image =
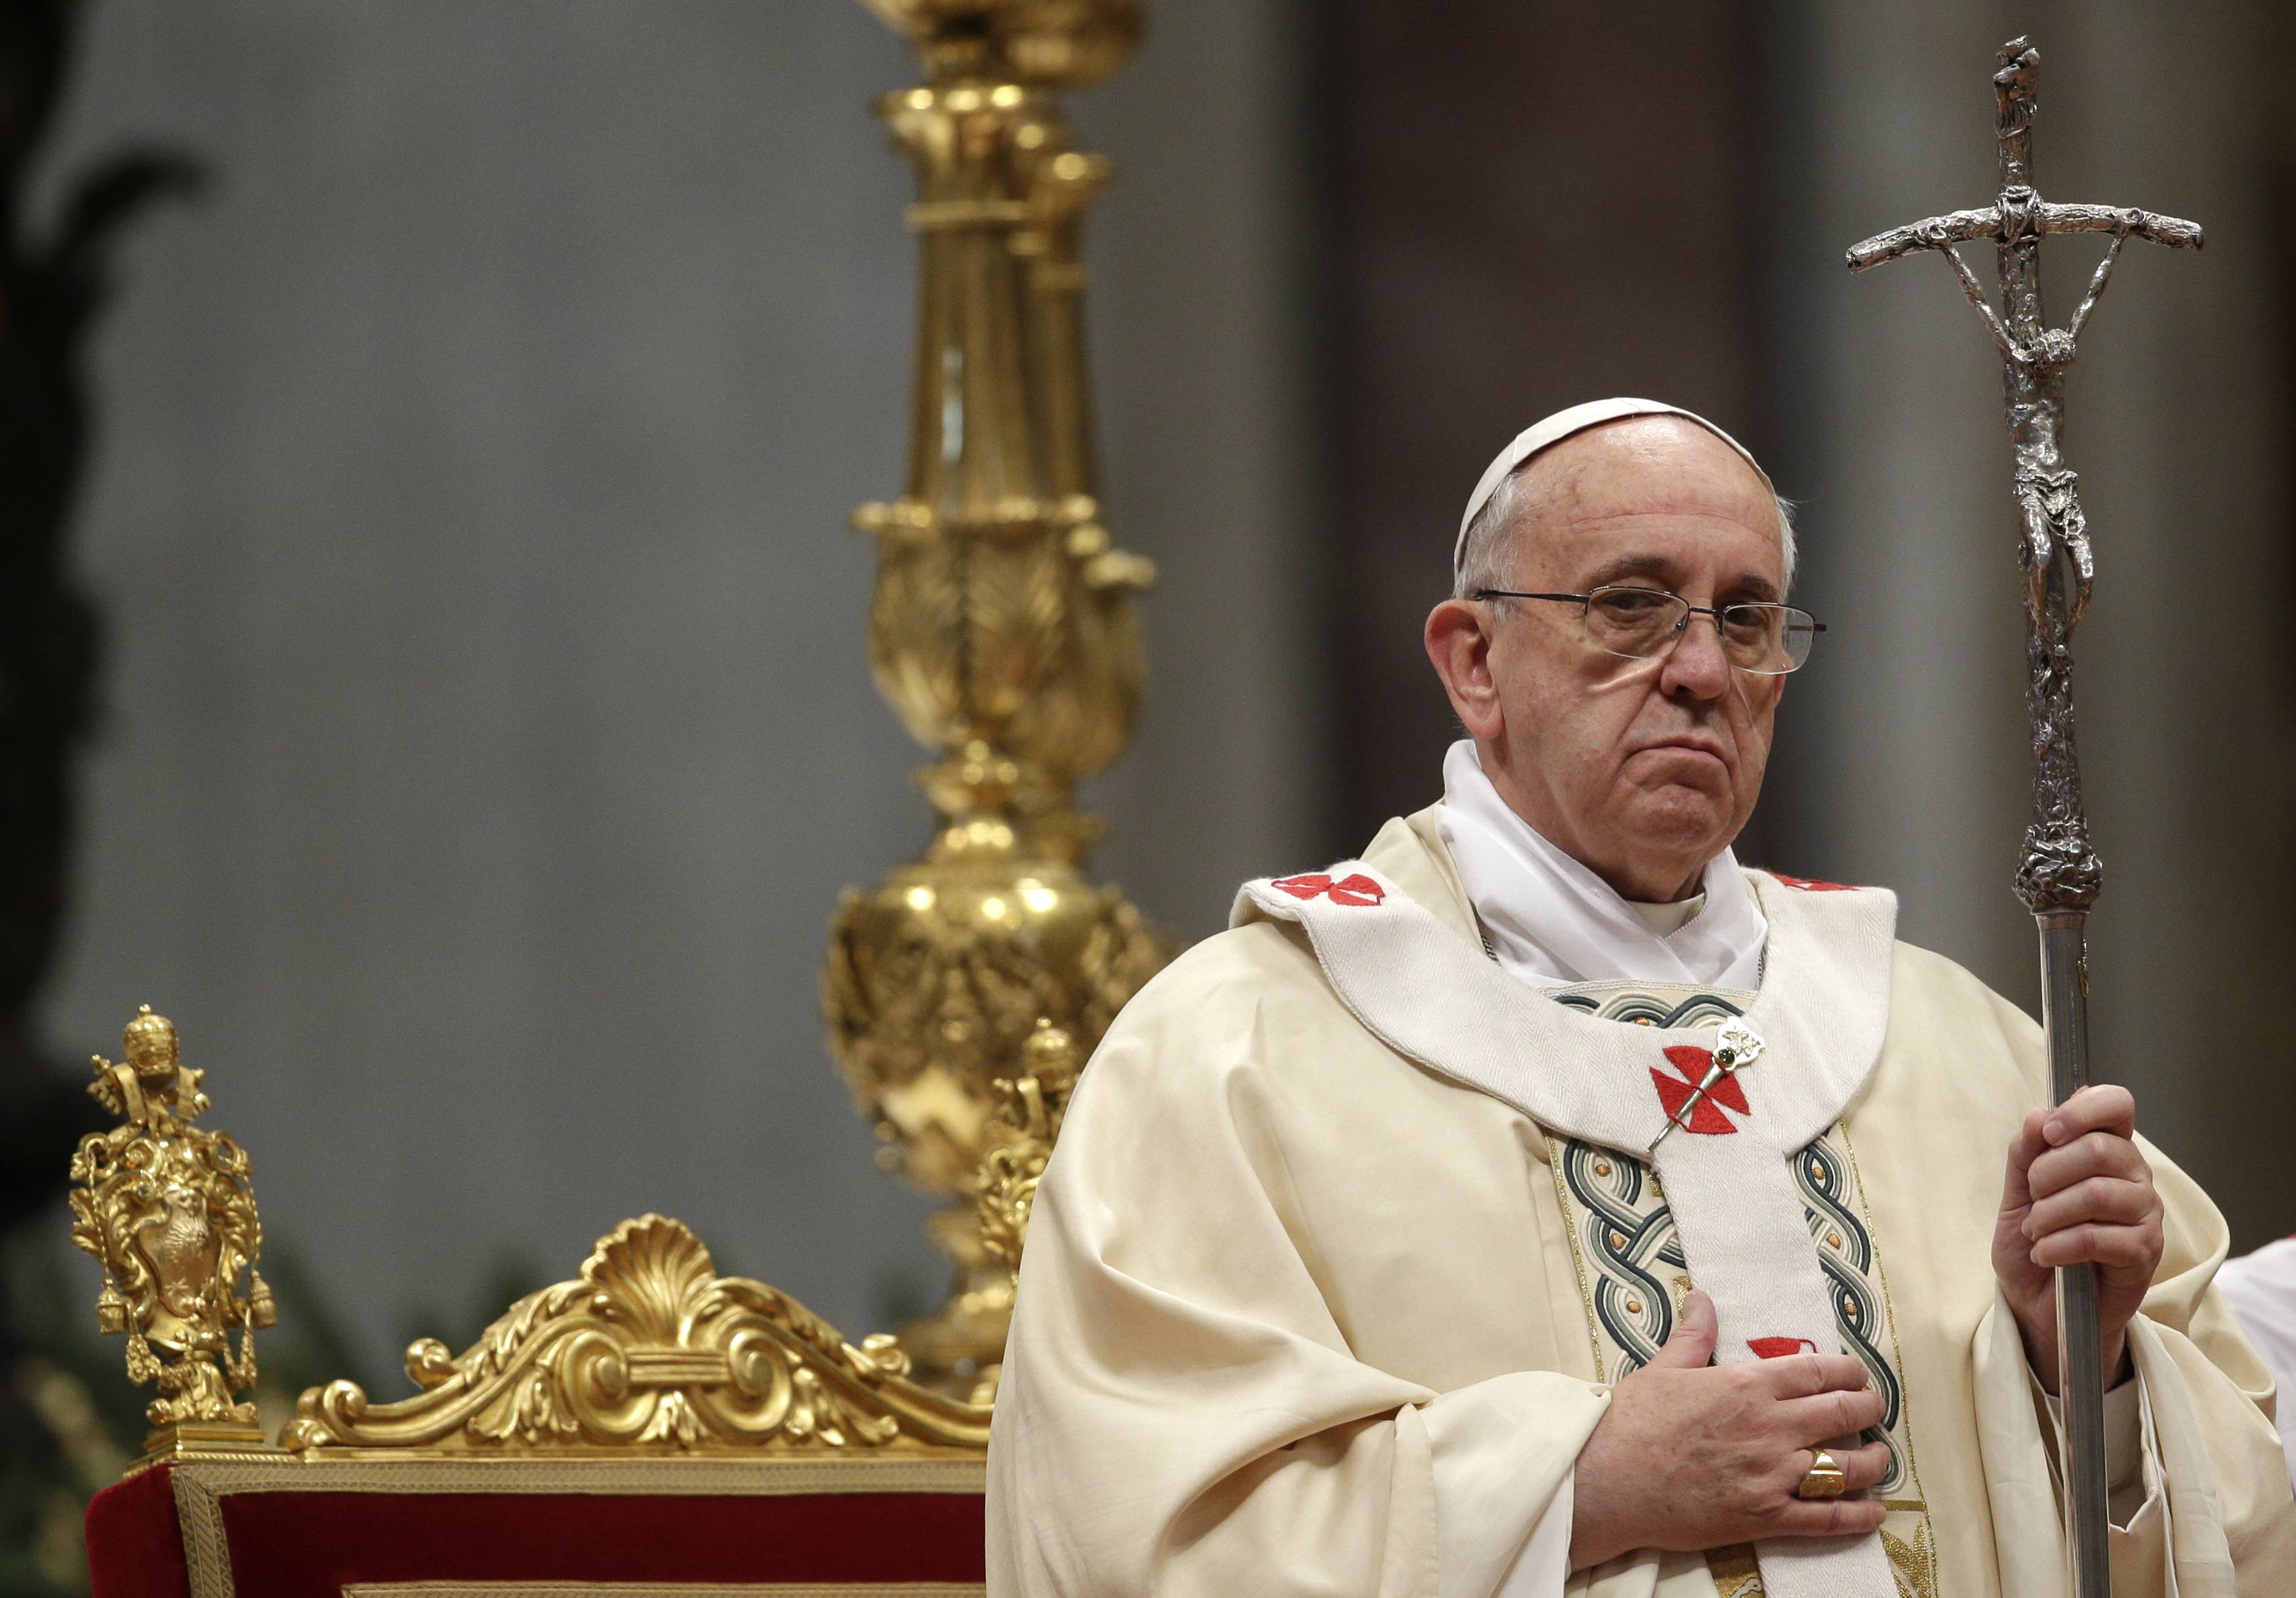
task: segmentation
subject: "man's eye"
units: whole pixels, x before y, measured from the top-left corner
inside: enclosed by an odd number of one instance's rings
[[[1603,609],[1620,618],[1647,615],[1665,607],[1671,597],[1655,591],[1630,590],[1612,590],[1598,595],[1596,602]]]

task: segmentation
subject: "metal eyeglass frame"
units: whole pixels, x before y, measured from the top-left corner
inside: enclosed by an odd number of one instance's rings
[[[1679,643],[1693,616],[1702,614],[1712,618],[1719,635],[1722,611],[1751,608],[1792,611],[1809,617],[1813,635],[1828,630],[1811,612],[1777,602],[1739,602],[1725,607],[1700,607],[1667,590],[1621,584],[1605,586],[1585,594],[1537,593],[1485,588],[1476,589],[1471,596],[1475,599],[1509,598],[1578,603],[1582,609],[1582,624],[1594,600],[1605,593],[1628,592],[1668,598],[1683,607],[1683,616],[1673,630],[1672,640],[1662,649],[1643,655],[1625,654],[1596,643],[1595,647],[1620,659],[1659,659]],[[1753,675],[1775,676],[1789,675],[1808,662],[1806,659],[1776,672],[1731,663],[1733,668]]]

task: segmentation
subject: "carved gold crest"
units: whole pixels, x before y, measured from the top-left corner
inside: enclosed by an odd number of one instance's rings
[[[71,1241],[104,1266],[105,1283],[96,1307],[100,1331],[126,1336],[127,1373],[137,1382],[156,1381],[160,1397],[148,1406],[155,1453],[186,1445],[260,1446],[254,1404],[234,1399],[257,1381],[252,1331],[275,1323],[271,1294],[254,1268],[262,1243],[247,1155],[230,1136],[193,1124],[210,1104],[199,1085],[203,1072],[182,1066],[175,1027],[145,1005],[124,1030],[125,1061],[118,1064],[95,1055],[90,1094],[122,1123],[81,1140],[70,1168]]]

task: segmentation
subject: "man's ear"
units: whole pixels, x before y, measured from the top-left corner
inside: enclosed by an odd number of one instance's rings
[[[1504,717],[1491,671],[1489,612],[1480,602],[1454,599],[1436,604],[1424,623],[1423,645],[1455,711],[1469,735],[1480,742],[1497,739],[1504,729]]]

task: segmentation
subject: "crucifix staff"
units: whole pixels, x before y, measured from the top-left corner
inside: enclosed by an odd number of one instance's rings
[[[2061,1103],[2088,1082],[2085,921],[2102,887],[2102,865],[2089,842],[2075,741],[2070,641],[2089,602],[2095,568],[2076,479],[2061,454],[2064,380],[2076,356],[2076,340],[2096,307],[2128,238],[2195,250],[2204,242],[2198,224],[2133,209],[2043,201],[2031,182],[2038,53],[2021,37],[2003,45],[1995,78],[2001,189],[1993,206],[1931,217],[1867,239],[1846,252],[1854,273],[1925,250],[1942,253],[2003,357],[2007,426],[2014,456],[2013,496],[2019,511],[2019,560],[2025,579],[2027,696],[2033,757],[2032,811],[2016,879],[2017,893],[2038,923],[2052,1098]],[[2110,1598],[2108,1487],[2104,1455],[2102,1343],[2094,1267],[2085,1263],[2057,1271],[2061,1389],[2064,1409],[2066,1520],[2075,1598]],[[2046,325],[2038,273],[2040,240],[2060,233],[2105,233],[2111,241],[2070,322],[2062,330]],[[1997,314],[1956,246],[1983,238],[1996,242],[2002,305]]]

